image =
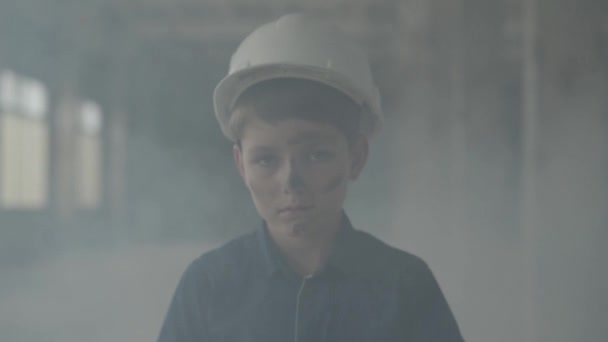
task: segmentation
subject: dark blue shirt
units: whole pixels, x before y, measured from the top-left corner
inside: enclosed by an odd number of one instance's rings
[[[234,240],[219,248],[204,254],[190,264],[180,280],[160,333],[158,342],[288,342],[419,341],[463,341],[456,322],[438,285],[428,266],[420,258],[387,245],[367,233],[355,230],[345,216],[329,258],[322,270],[304,279],[289,269],[263,224],[256,232]]]

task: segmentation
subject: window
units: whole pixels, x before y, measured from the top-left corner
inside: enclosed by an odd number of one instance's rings
[[[80,124],[80,128],[76,138],[77,156],[76,155],[78,168],[77,173],[77,202],[81,208],[89,209],[98,207],[101,200],[101,189],[102,151],[100,134],[102,126],[102,113],[99,107],[96,103],[90,101],[86,101],[81,104],[79,114]]]
[[[48,152],[49,142],[47,118],[47,91],[44,85],[39,81],[18,75],[11,71],[1,71],[0,76],[0,207],[8,209],[38,209],[46,206],[48,194]]]

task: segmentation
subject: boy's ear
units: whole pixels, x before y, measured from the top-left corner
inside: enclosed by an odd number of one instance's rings
[[[351,152],[352,157],[351,162],[351,166],[350,179],[354,181],[358,178],[362,171],[367,161],[369,152],[369,143],[367,138],[362,135],[357,136],[352,143]]]
[[[235,163],[236,166],[242,179],[245,180],[245,175],[243,161],[242,150],[241,146],[237,143],[236,142],[233,146],[233,156]]]

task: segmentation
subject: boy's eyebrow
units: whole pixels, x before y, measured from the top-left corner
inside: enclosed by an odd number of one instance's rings
[[[318,132],[310,131],[306,131],[296,135],[296,136],[289,139],[288,142],[289,145],[296,145],[304,143],[315,142],[330,142],[334,140],[332,137]]]
[[[274,151],[275,149],[269,146],[263,145],[257,145],[250,148],[251,152],[256,153],[266,153]]]

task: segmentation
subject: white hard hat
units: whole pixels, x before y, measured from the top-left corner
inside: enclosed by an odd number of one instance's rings
[[[228,74],[217,86],[214,92],[214,101],[215,113],[225,136],[234,141],[235,137],[228,127],[232,108],[240,95],[249,87],[261,81],[279,78],[297,78],[317,81],[341,91],[354,100],[362,109],[360,126],[362,133],[369,137],[381,126],[383,119],[379,92],[373,80],[367,56],[352,40],[334,27],[309,15],[303,14],[289,14],[256,29],[243,41],[232,56]]]

